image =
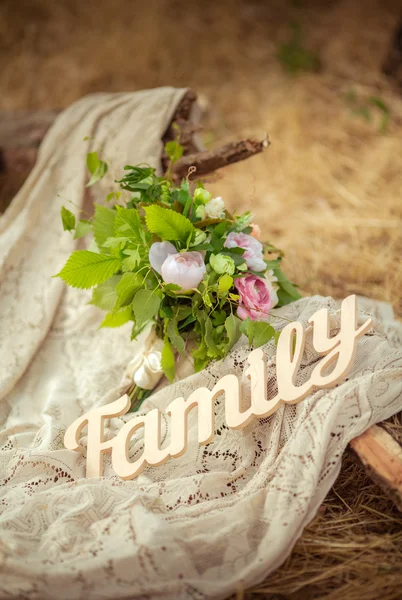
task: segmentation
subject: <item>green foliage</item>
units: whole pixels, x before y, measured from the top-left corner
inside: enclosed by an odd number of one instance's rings
[[[160,307],[161,299],[157,296],[155,292],[147,289],[140,289],[135,295],[132,303],[134,312],[135,320],[137,327],[141,327],[154,318]]]
[[[74,214],[63,207],[61,216],[64,229],[73,232],[76,239],[93,232],[94,237],[88,250],[74,251],[58,275],[72,287],[93,288],[91,303],[107,313],[100,327],[118,327],[128,322],[133,321],[131,339],[135,338],[147,325],[154,324],[158,335],[164,340],[162,363],[165,374],[172,381],[175,375],[175,354],[186,352],[187,342],[191,344],[195,370],[203,369],[210,361],[223,358],[238,340],[242,332],[246,334],[250,343],[257,347],[277,337],[275,330],[267,323],[248,320],[243,322],[235,315],[241,299],[235,287],[235,279],[253,274],[244,258],[244,248],[225,248],[226,237],[231,232],[251,233],[252,214],[247,212],[239,216],[232,216],[226,211],[224,219],[205,218],[205,204],[212,198],[199,181],[195,189],[186,177],[177,188],[173,185],[169,177],[158,177],[154,168],[147,165],[128,166],[117,190],[111,192],[105,197],[110,206],[96,205],[93,218],[76,222]],[[164,282],[162,276],[151,267],[149,260],[150,247],[161,240],[172,242],[177,251],[197,251],[202,253],[207,270],[196,289],[185,292],[176,284]],[[281,270],[282,251],[267,242],[264,246],[266,270],[272,270],[277,278],[279,306],[301,297],[298,291]],[[106,173],[107,167],[94,152],[87,156],[88,167],[91,173],[91,185]],[[182,150],[178,139],[167,145],[166,150],[172,165],[181,155]],[[264,276],[264,271],[254,275]]]
[[[301,72],[313,72],[319,70],[321,62],[318,54],[308,50],[304,45],[301,25],[298,23],[293,23],[291,26],[291,34],[289,40],[286,42],[281,44],[278,50],[277,57],[283,68],[290,74],[297,74]]]
[[[99,249],[103,252],[110,252],[109,250],[105,250],[103,247],[109,238],[114,236],[114,223],[116,212],[109,208],[95,204],[95,212],[93,220],[93,226],[94,238]]]
[[[105,311],[112,311],[116,304],[117,298],[116,287],[121,279],[121,275],[115,275],[103,283],[94,288],[92,292],[92,297],[91,304],[95,305]]]
[[[173,350],[171,345],[167,336],[164,336],[164,345],[162,353],[161,365],[164,373],[171,383],[173,382],[175,377],[175,358]]]
[[[387,104],[378,96],[362,97],[358,97],[355,89],[351,88],[344,94],[344,98],[354,115],[361,117],[369,123],[369,122],[373,121],[373,117],[377,114],[378,132],[385,135],[388,131],[391,119],[391,113]]]
[[[87,166],[91,176],[90,180],[85,187],[89,187],[93,185],[104,177],[108,170],[107,164],[103,161],[99,159],[97,151],[87,154]]]
[[[86,220],[79,220],[77,224],[75,231],[74,239],[82,238],[92,231],[92,224],[90,221]]]
[[[278,303],[278,307],[288,304],[301,298],[301,294],[300,293],[295,285],[291,283],[287,277],[278,266],[274,271],[275,275],[278,280],[279,289],[277,292],[279,302]]]
[[[116,286],[116,304],[115,308],[118,309],[132,302],[135,293],[140,290],[143,284],[143,278],[139,273],[125,272],[121,277],[119,281]]]
[[[169,340],[177,351],[182,354],[185,349],[185,343],[183,339],[179,333],[178,328],[177,318],[172,318],[174,319],[169,320],[166,330]]]
[[[75,227],[75,223],[76,219],[74,214],[63,206],[61,210],[61,214],[63,229],[66,231],[72,231]]]
[[[229,351],[238,340],[241,334],[240,327],[240,323],[241,325],[240,319],[231,314],[226,318],[225,323],[225,328],[227,333],[228,339],[228,343],[227,350]]]
[[[133,271],[141,262],[141,258],[140,253],[138,247],[135,249],[127,249],[122,252],[125,257],[122,262],[122,270],[125,272],[129,271]]]
[[[144,238],[140,218],[137,210],[133,208],[129,209],[119,206],[116,207],[117,215],[115,221],[115,229],[117,233],[126,237],[135,243],[144,243]]]
[[[182,145],[176,140],[172,140],[174,141],[170,141],[165,144],[165,151],[169,158],[172,163],[174,163],[181,158],[182,155],[184,150]]]
[[[83,289],[88,289],[102,283],[114,275],[121,267],[121,261],[117,258],[84,250],[79,250],[72,253],[61,271],[56,276],[60,277],[70,286]]]
[[[233,285],[233,278],[229,275],[225,273],[219,278],[218,289],[219,294],[224,294],[228,292],[229,290]]]
[[[129,322],[132,318],[132,306],[126,306],[121,310],[117,312],[112,312],[107,314],[104,319],[100,326],[100,328],[106,327],[111,328],[116,328],[121,326]]]
[[[146,219],[146,224],[149,231],[157,235],[163,240],[180,242],[184,246],[190,241],[194,231],[194,227],[190,220],[185,217],[181,214],[168,209],[166,209],[156,205],[145,207]]]
[[[272,339],[276,340],[277,333],[275,329],[269,324],[265,322],[259,321],[253,321],[248,318],[241,323],[240,327],[240,331],[248,337],[249,344],[257,348],[267,343]]]

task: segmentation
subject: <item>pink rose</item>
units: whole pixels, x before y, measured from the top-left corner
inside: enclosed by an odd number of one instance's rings
[[[267,269],[266,264],[263,259],[263,246],[258,240],[251,236],[243,233],[232,232],[227,235],[224,245],[227,248],[239,247],[245,249],[243,256],[248,267],[250,269],[254,271],[263,271]]]
[[[200,252],[195,251],[172,254],[170,254],[163,263],[161,270],[163,280],[167,283],[172,283],[180,286],[183,291],[198,287],[206,271],[203,257]]]
[[[161,242],[156,242],[151,245],[149,252],[149,260],[151,265],[154,270],[161,274],[161,269],[164,262],[169,255],[178,253],[175,246],[171,243],[167,241]]]
[[[244,320],[248,317],[252,320],[261,320],[268,315],[269,311],[278,303],[278,299],[277,294],[270,280],[254,275],[249,275],[243,278],[235,278],[235,285],[240,296],[240,305],[237,312],[238,317]]]

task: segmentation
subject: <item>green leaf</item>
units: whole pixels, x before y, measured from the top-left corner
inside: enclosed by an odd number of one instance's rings
[[[278,306],[282,306],[290,303],[301,298],[301,295],[297,288],[292,284],[282,270],[279,267],[274,270],[274,273],[278,279],[278,283],[281,288],[277,291],[278,299]]]
[[[88,289],[102,283],[114,275],[121,267],[121,261],[114,257],[85,250],[79,250],[72,253],[61,271],[56,276],[60,277],[68,284],[73,287],[84,289]]]
[[[106,315],[105,319],[103,321],[100,326],[100,328],[106,327],[113,328],[119,327],[123,325],[132,319],[132,309],[131,305],[124,308],[118,312],[112,312]]]
[[[86,220],[79,220],[77,224],[75,232],[74,239],[82,238],[83,237],[92,231],[92,224],[90,221]]]
[[[219,294],[223,294],[227,293],[232,286],[233,284],[233,279],[230,275],[226,274],[225,274],[221,276],[219,280],[218,287]]]
[[[254,324],[256,323],[249,318],[246,318],[248,319],[242,321],[240,325],[240,329],[241,333],[242,333],[248,337],[248,342],[251,347],[254,335]]]
[[[166,335],[164,338],[164,346],[162,352],[161,365],[164,372],[169,381],[173,383],[175,376],[175,359],[173,349]]]
[[[139,216],[138,210],[133,208],[127,208],[119,206],[116,206],[117,215],[115,221],[115,231],[117,235],[122,235],[129,239],[134,243],[144,244],[145,240],[145,232]]]
[[[205,321],[205,341],[208,348],[213,356],[214,357],[219,357],[220,353],[219,349],[214,339],[213,332],[213,326],[210,318],[208,316]]]
[[[254,321],[253,342],[253,347],[257,348],[265,344],[273,338],[275,337],[276,331],[272,326],[267,323],[259,321]]]
[[[146,223],[149,231],[159,236],[162,240],[175,241],[179,241],[184,245],[186,244],[188,239],[193,235],[194,227],[190,220],[173,210],[163,208],[157,205],[152,205],[144,208],[146,215]]]
[[[97,244],[100,249],[101,249],[108,238],[114,236],[114,223],[116,212],[109,208],[95,204],[95,213],[93,221],[93,225],[94,237]],[[104,249],[103,252],[107,252]]]
[[[175,348],[179,353],[183,354],[185,349],[185,343],[183,339],[179,333],[177,325],[177,319],[173,319],[169,321],[167,328],[167,334],[170,341]]]
[[[172,140],[174,141],[170,141],[165,144],[165,151],[172,163],[176,162],[183,154],[183,147],[178,141]]]
[[[216,327],[220,325],[224,324],[227,317],[226,311],[224,310],[219,311],[215,310],[213,313],[213,319],[212,317],[213,325]]]
[[[228,343],[226,351],[229,351],[238,340],[241,334],[240,329],[240,319],[232,314],[226,318],[225,323],[225,327],[228,337]]]
[[[88,169],[91,174],[95,173],[99,165],[99,160],[98,153],[96,152],[91,152],[93,153],[88,153],[86,159],[87,167]]]
[[[135,292],[141,288],[143,284],[143,278],[140,274],[136,273],[125,273],[121,278],[116,287],[117,300],[116,305],[116,309],[117,309],[130,303],[133,299]]]
[[[62,206],[61,211],[61,215],[63,227],[64,231],[70,231],[74,229],[75,227],[75,221],[76,223],[75,215],[69,210]]]
[[[87,154],[87,167],[91,174],[91,180],[86,184],[86,188],[91,186],[104,177],[104,176],[108,170],[108,165],[103,161],[99,159],[97,152]]]
[[[106,311],[112,311],[114,308],[117,300],[116,287],[122,277],[119,275],[115,275],[109,279],[95,288],[92,293],[92,297],[91,304],[92,304]]]
[[[158,311],[160,306],[161,300],[153,291],[146,289],[138,291],[135,295],[133,301],[133,306],[136,324],[138,328],[152,319]]]
[[[106,199],[107,202],[112,201],[110,200],[115,199],[117,202],[120,197],[122,192],[118,191],[114,191],[107,194]]]
[[[131,271],[136,268],[136,266],[140,263],[141,259],[140,254],[138,249],[127,249],[122,252],[128,258],[124,258],[122,262],[122,269],[124,272]]]

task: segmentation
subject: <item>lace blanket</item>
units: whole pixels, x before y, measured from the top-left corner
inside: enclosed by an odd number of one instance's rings
[[[106,158],[120,164],[146,162],[157,167],[161,150],[161,137],[184,91],[164,88],[131,94],[95,95],[79,101],[59,117],[43,144],[37,166],[0,223],[0,498],[0,597],[55,598],[70,600],[74,598],[221,598],[256,583],[283,562],[305,526],[311,520],[337,476],[347,442],[373,424],[402,409],[402,333],[388,306],[363,300],[360,308],[375,315],[375,328],[358,342],[357,357],[346,381],[333,389],[316,392],[297,405],[281,407],[273,416],[255,422],[240,432],[226,427],[222,401],[216,400],[216,436],[208,446],[197,445],[197,413],[190,415],[188,452],[160,467],[145,469],[137,479],[125,482],[114,476],[107,458],[104,479],[85,479],[85,458],[63,448],[64,431],[80,414],[120,396],[119,382],[127,364],[146,341],[130,342],[129,327],[97,330],[103,315],[88,303],[90,292],[69,289],[51,276],[59,270],[75,245],[69,233],[61,232],[60,206],[70,200],[84,207],[85,156],[88,151],[102,149]],[[143,407],[145,411],[156,406],[163,409],[172,399],[202,386],[211,387],[223,373],[240,373],[249,350],[243,338],[226,359],[157,392]],[[338,327],[337,304],[330,298],[312,297],[276,311],[275,325],[282,328],[290,318],[306,325],[309,317],[323,305],[333,311],[332,328]],[[310,343],[304,356],[299,383],[309,376],[317,357]],[[268,384],[274,390],[275,347],[269,343],[263,350],[273,359],[268,369]],[[141,432],[129,446],[132,458],[141,450]],[[113,434],[131,415],[109,422]],[[110,179],[98,186],[104,199]],[[169,435],[167,419],[163,421],[163,436]]]

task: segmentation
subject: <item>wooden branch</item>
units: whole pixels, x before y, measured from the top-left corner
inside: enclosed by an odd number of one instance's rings
[[[394,438],[384,429],[378,425],[374,425],[361,435],[351,441],[350,445],[362,462],[366,471],[372,480],[378,484],[383,490],[393,501],[397,508],[402,512],[402,448]]]
[[[192,166],[196,168],[195,177],[199,177],[213,172],[219,169],[242,160],[249,158],[261,152],[268,147],[269,143],[267,139],[260,141],[253,139],[244,139],[237,142],[233,142],[225,145],[215,150],[196,153],[182,156],[175,164],[173,168],[173,176],[175,180],[180,180],[187,175],[188,171]]]

